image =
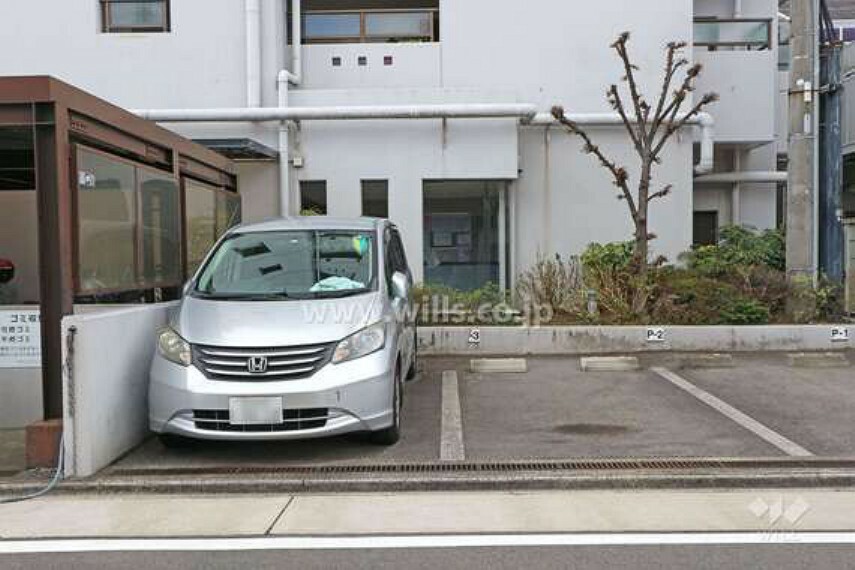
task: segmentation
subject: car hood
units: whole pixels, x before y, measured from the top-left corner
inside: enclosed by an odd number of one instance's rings
[[[250,347],[274,347],[321,343],[338,341],[380,319],[382,305],[379,292],[338,299],[268,301],[219,301],[186,296],[172,321],[173,329],[190,343],[219,346]]]

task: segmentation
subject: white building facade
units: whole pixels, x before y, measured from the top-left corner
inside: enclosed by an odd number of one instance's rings
[[[658,236],[652,248],[673,261],[694,242],[714,240],[716,228],[730,222],[772,228],[781,215],[776,201],[778,25],[776,0],[602,0],[595,2],[484,0],[270,0],[7,0],[2,7],[4,32],[0,37],[0,75],[53,75],[123,107],[136,110],[227,110],[320,107],[325,113],[356,107],[522,110],[546,114],[554,104],[581,118],[612,113],[603,93],[623,72],[610,44],[624,30],[632,33],[630,46],[643,90],[653,99],[660,86],[666,43],[682,39],[690,43],[687,56],[705,65],[697,92],[716,91],[722,100],[708,110],[715,121],[714,172],[697,174],[695,165],[702,161],[701,128],[687,128],[672,140],[656,173],[656,185],[673,184],[673,194],[652,206],[651,228]],[[190,138],[205,140],[240,160],[239,179],[244,222],[310,209],[336,216],[387,215],[400,226],[416,279],[472,289],[491,281],[506,287],[541,254],[578,254],[590,243],[630,239],[631,222],[607,172],[581,151],[581,142],[556,126],[509,114],[503,117],[342,120],[165,122],[166,126]],[[620,125],[589,125],[592,136],[615,160],[635,172],[638,158]],[[303,22],[300,58],[294,58],[290,21],[296,8]],[[283,69],[300,81],[276,81]]]

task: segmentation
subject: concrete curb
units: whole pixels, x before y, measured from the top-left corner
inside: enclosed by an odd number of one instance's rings
[[[842,488],[855,486],[855,470],[814,470],[759,473],[750,469],[724,472],[674,473],[670,472],[605,474],[519,473],[500,476],[481,475],[455,476],[371,477],[342,477],[317,479],[245,478],[192,478],[114,479],[94,481],[69,481],[60,485],[51,494],[71,495],[80,494],[122,494],[135,495],[158,494],[258,494],[400,492],[431,491],[497,491],[575,490],[712,489],[799,488]],[[38,484],[0,484],[0,498],[20,496],[42,489]]]
[[[419,350],[426,355],[502,355],[506,356],[541,355],[590,355],[653,352],[704,352],[821,351],[840,351],[855,347],[849,337],[855,338],[855,325],[822,325],[733,326],[613,327],[548,326],[538,327],[419,327]],[[476,328],[479,334],[471,334]]]

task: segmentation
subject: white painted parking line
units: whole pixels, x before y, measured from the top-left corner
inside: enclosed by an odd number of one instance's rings
[[[440,460],[445,461],[465,461],[465,451],[463,437],[462,417],[459,392],[457,371],[448,370],[442,372],[442,404],[441,427]]]
[[[655,367],[650,370],[680,388],[766,441],[791,456],[801,457],[814,456],[811,452],[742,412],[713,395],[699,388],[685,379],[666,368]]]
[[[0,554],[25,554],[103,552],[152,552],[303,550],[369,549],[453,548],[494,547],[512,546],[521,547],[571,546],[688,545],[736,545],[789,544],[810,545],[833,544],[842,545],[855,544],[855,532],[763,532],[685,533],[576,533],[554,534],[494,534],[373,536],[244,538],[158,539],[99,539],[0,541]]]

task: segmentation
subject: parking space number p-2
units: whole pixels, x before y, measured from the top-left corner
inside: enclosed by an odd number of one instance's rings
[[[647,342],[656,343],[665,342],[665,328],[647,328],[646,334],[646,338]]]

